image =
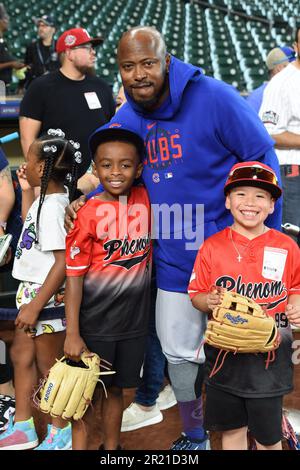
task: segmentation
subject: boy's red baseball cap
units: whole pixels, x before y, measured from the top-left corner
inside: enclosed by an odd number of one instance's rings
[[[92,38],[89,34],[86,29],[80,28],[74,28],[66,31],[58,38],[56,45],[56,52],[59,53],[65,52],[67,49],[86,44],[90,43],[95,46],[100,45],[103,41],[103,37]]]
[[[264,189],[271,193],[273,198],[277,199],[281,196],[282,192],[278,182],[277,176],[272,168],[258,161],[250,161],[239,163],[234,165],[231,169],[224,187],[224,192],[226,196],[229,191],[235,187],[244,186],[252,186]]]

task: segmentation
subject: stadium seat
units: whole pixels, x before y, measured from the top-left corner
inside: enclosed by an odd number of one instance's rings
[[[245,91],[243,87],[247,87],[248,91],[256,83],[264,79],[264,74],[257,74],[256,67],[264,68],[264,60],[269,50],[276,45],[284,45],[293,43],[294,18],[300,17],[300,0],[254,0],[250,2],[245,0],[208,0],[201,3],[178,0],[104,0],[53,0],[50,7],[40,0],[6,0],[5,4],[10,15],[11,25],[6,37],[12,53],[19,59],[23,59],[26,45],[36,37],[36,28],[31,17],[54,12],[58,22],[58,36],[66,29],[78,26],[86,27],[92,35],[103,34],[104,44],[98,50],[97,73],[102,74],[103,70],[113,86],[118,86],[118,71],[116,61],[116,48],[121,33],[131,27],[138,25],[153,25],[165,35],[168,50],[179,58],[202,67],[206,73],[233,82],[231,73],[223,72],[223,67],[229,66],[238,72],[235,81],[241,91]]]

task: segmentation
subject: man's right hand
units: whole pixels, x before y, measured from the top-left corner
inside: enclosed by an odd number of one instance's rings
[[[79,198],[75,200],[66,207],[64,223],[65,230],[68,232],[74,228],[74,226],[73,222],[77,217],[77,213],[80,208],[85,204],[86,200],[86,196],[83,195],[79,197]]]

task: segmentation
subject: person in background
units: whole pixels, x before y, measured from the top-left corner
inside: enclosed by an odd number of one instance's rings
[[[264,92],[263,99],[259,114],[266,129],[275,142],[275,148],[280,166],[283,194],[283,205],[282,224],[289,223],[300,227],[300,96],[299,92],[300,86],[300,27],[298,26],[295,36],[294,47],[297,53],[297,58],[272,79],[268,84]]]
[[[17,220],[17,214],[13,212],[16,201],[16,197],[12,180],[10,167],[2,148],[0,148],[0,236],[4,235],[11,232],[10,220],[13,214]],[[15,393],[12,381],[13,377],[13,370],[9,358],[8,348],[6,343],[6,362],[0,365],[0,431],[4,431],[7,428],[9,420],[9,415],[13,415],[15,410],[15,402],[14,397]],[[12,252],[10,248],[1,264],[0,272],[4,271],[6,273],[11,270],[12,265],[11,261],[12,257]],[[1,332],[0,331],[0,338],[3,342],[5,340],[1,337]]]
[[[267,85],[271,79],[291,62],[295,61],[295,53],[294,49],[288,46],[284,46],[282,47],[276,47],[271,50],[268,54],[265,61],[268,71],[269,76],[269,80],[265,82],[260,86],[252,91],[246,99],[249,104],[258,114],[261,106],[264,91]]]
[[[18,70],[24,68],[25,64],[17,60],[10,54],[7,43],[5,42],[4,35],[9,27],[9,16],[3,4],[4,3],[0,3],[0,81],[4,82],[6,89],[6,93],[9,94],[10,90],[10,86],[12,79],[12,74],[13,70]],[[2,94],[2,90],[0,90],[0,95]]]
[[[8,161],[2,149],[0,147],[0,236],[4,235],[6,234],[7,224],[10,215],[13,209],[15,202],[15,193],[12,180],[11,172]],[[5,259],[5,264],[9,262],[9,259]]]
[[[126,101],[126,97],[125,95],[124,88],[122,85],[119,89],[118,93],[115,100],[116,102],[116,113]]]
[[[82,161],[79,167],[79,177],[78,188],[85,193],[92,189],[89,176],[86,172],[91,163],[91,157],[88,147],[88,137],[97,127],[109,121],[115,112],[115,105],[110,86],[102,79],[94,75],[94,68],[96,57],[96,52],[95,48],[103,42],[102,38],[92,38],[84,28],[73,28],[64,32],[58,39],[56,45],[56,51],[61,62],[61,69],[36,78],[26,92],[20,106],[20,127],[21,143],[24,156],[26,156],[29,147],[35,138],[43,134],[47,129],[59,127],[65,131],[69,138],[79,142],[82,154]]]
[[[24,85],[27,89],[31,83],[35,78],[60,68],[60,64],[56,50],[55,51],[56,43],[54,37],[56,29],[55,20],[53,16],[49,15],[44,15],[38,18],[34,18],[34,23],[36,24],[38,32],[38,39],[29,44],[26,49],[24,62],[28,67]]]

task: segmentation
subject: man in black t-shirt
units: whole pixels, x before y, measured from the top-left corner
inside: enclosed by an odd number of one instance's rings
[[[25,56],[25,63],[28,67],[28,70],[26,74],[25,85],[26,89],[34,79],[51,71],[59,69],[60,65],[55,48],[56,42],[54,38],[55,30],[55,21],[53,17],[49,15],[44,15],[38,18],[34,18],[34,21],[38,28],[38,39],[27,46]]]
[[[63,33],[59,38],[56,45],[56,50],[62,63],[60,70],[47,74],[36,79],[27,90],[21,103],[20,112],[20,124],[21,142],[24,155],[26,157],[29,147],[36,137],[44,133],[50,128],[61,128],[65,133],[67,138],[80,142],[83,160],[80,166],[80,176],[84,175],[91,163],[91,158],[88,148],[88,137],[95,129],[109,121],[116,111],[111,89],[107,83],[94,75],[93,70],[95,59],[95,52],[94,47],[102,42],[102,38],[91,38],[85,29],[79,28],[74,28]],[[87,176],[79,182],[78,186],[84,193],[94,188],[90,186],[90,177]]]

